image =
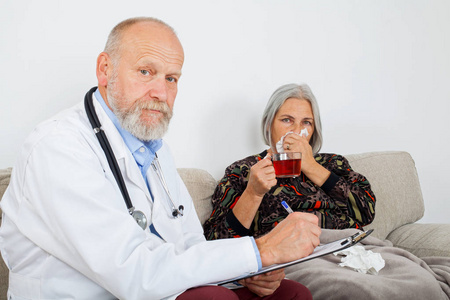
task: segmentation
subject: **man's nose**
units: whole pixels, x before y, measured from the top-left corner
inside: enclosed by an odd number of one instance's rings
[[[162,77],[157,77],[152,80],[150,84],[149,96],[154,100],[165,102],[167,101],[168,97],[167,87],[166,83],[166,79]]]

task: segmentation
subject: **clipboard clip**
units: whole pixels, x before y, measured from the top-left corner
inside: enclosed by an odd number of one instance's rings
[[[356,244],[367,236],[371,234],[373,231],[373,229],[371,229],[367,231],[362,231],[357,233],[353,235],[341,242],[341,244],[342,246],[347,244],[350,243],[352,245]]]

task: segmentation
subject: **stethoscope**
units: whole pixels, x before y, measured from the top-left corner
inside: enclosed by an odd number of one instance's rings
[[[136,210],[132,204],[129,194],[115,157],[109,142],[102,128],[93,104],[93,94],[98,87],[94,87],[86,93],[84,101],[85,109],[90,123],[106,156],[108,163],[118,185],[120,189],[129,213],[141,228],[145,230],[148,224],[145,214],[141,210]],[[177,210],[171,196],[160,165],[157,155],[156,155],[152,165],[153,169],[157,174],[161,183],[169,198],[172,208],[172,216],[176,218],[183,215],[184,206],[180,204]]]

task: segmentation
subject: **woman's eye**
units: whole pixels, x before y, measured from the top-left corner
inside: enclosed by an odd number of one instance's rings
[[[304,126],[313,126],[313,120],[303,120],[302,123]]]
[[[146,76],[150,74],[147,70],[140,70],[140,72],[141,74]]]
[[[282,122],[286,123],[290,122],[290,119],[289,118],[285,118],[281,120]]]

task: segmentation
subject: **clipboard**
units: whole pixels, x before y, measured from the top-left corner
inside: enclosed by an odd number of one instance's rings
[[[211,284],[216,285],[224,286],[228,288],[236,288],[242,286],[236,281],[250,277],[265,273],[297,264],[303,262],[332,253],[337,252],[350,247],[360,242],[374,231],[372,229],[365,231],[361,231],[351,236],[325,244],[316,247],[312,254],[303,258],[286,263],[280,264],[275,264],[270,266],[264,267],[260,270],[256,272],[245,274],[237,277],[222,281]]]

